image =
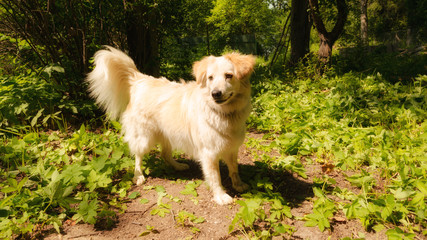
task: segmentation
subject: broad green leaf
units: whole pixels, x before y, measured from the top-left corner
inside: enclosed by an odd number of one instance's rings
[[[395,198],[400,199],[406,199],[412,195],[412,194],[416,192],[412,191],[406,190],[402,190],[402,188],[399,188],[395,191],[394,196]]]
[[[128,198],[130,199],[134,199],[140,196],[140,193],[138,192],[131,192],[133,193],[129,194]]]
[[[33,128],[36,124],[40,116],[41,116],[43,111],[44,111],[44,108],[43,108],[39,110],[36,115],[32,118],[31,123],[30,123]]]

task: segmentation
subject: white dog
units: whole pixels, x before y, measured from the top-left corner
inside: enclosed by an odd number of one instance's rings
[[[255,60],[255,56],[232,53],[220,57],[208,56],[199,61],[194,63],[193,71],[196,81],[178,83],[169,81],[164,78],[156,78],[140,73],[131,58],[121,51],[107,46],[105,50],[100,50],[95,55],[95,69],[88,75],[87,80],[91,94],[99,105],[103,107],[112,119],[119,118],[123,128],[124,137],[136,159],[134,180],[138,186],[146,180],[141,171],[141,162],[144,156],[157,144],[161,145],[164,160],[178,170],[189,169],[187,164],[177,162],[172,159],[172,150],[178,149],[197,159],[201,164],[205,179],[213,192],[215,202],[222,205],[231,203],[233,199],[222,189],[219,167],[219,159],[224,160],[228,167],[233,188],[240,192],[246,190],[248,185],[242,182],[238,173],[237,155],[239,146],[243,143],[245,132],[245,122],[251,111],[249,78],[253,71]]]

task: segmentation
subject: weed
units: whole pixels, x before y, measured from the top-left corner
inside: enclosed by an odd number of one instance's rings
[[[138,236],[142,237],[146,236],[150,234],[159,234],[160,232],[152,226],[148,225],[146,225],[146,231],[143,232]]]
[[[411,83],[404,85],[400,83],[391,84],[379,74],[364,77],[354,73],[349,73],[339,77],[326,76],[314,79],[299,79],[287,84],[278,84],[277,80],[261,82],[254,88],[258,91],[254,99],[254,113],[249,120],[249,125],[253,128],[267,132],[262,139],[249,139],[247,145],[252,148],[256,160],[265,163],[271,167],[293,172],[305,178],[305,164],[321,163],[325,173],[336,171],[342,172],[348,182],[359,189],[358,194],[345,189],[338,188],[335,180],[331,177],[320,180],[314,179],[313,212],[305,216],[306,226],[316,226],[323,231],[331,227],[331,218],[342,209],[346,217],[359,219],[366,229],[378,231],[387,227],[388,238],[412,238],[414,233],[421,234],[426,225],[424,220],[427,213],[425,204],[426,198],[427,146],[426,141],[427,119],[427,93],[425,88],[426,76],[418,76]],[[231,230],[240,222],[241,229],[252,226],[254,221],[266,221],[258,211],[263,207],[243,204],[233,223]],[[273,192],[268,179],[257,179],[257,189],[267,194]],[[340,197],[343,201],[332,200],[331,194]],[[346,171],[353,172],[346,176]]]
[[[88,132],[83,124],[79,130],[69,135],[56,132],[51,134],[32,132],[22,136],[22,138],[16,137],[0,139],[2,143],[0,148],[1,180],[0,187],[3,195],[0,201],[0,209],[4,216],[0,221],[0,232],[2,238],[8,238],[22,234],[33,236],[44,229],[48,225],[52,225],[58,232],[63,220],[70,216],[77,222],[82,221],[94,224],[103,220],[108,225],[113,224],[116,213],[123,211],[126,194],[131,185],[131,174],[120,175],[121,181],[114,181],[122,170],[130,169],[132,162],[129,156],[129,151],[122,142],[117,133],[108,130],[102,134],[96,134]],[[110,194],[117,197],[106,198]]]

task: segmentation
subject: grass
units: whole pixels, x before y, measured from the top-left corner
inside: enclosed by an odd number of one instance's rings
[[[313,68],[296,69],[296,74],[278,78],[259,76],[255,80],[254,110],[248,122],[250,128],[264,133],[263,139],[248,139],[247,146],[252,149],[257,170],[248,178],[251,188],[237,203],[240,207],[229,228],[229,232],[238,232],[249,238],[267,239],[277,236],[291,237],[297,229],[285,223],[288,218],[304,221],[306,226],[316,227],[323,231],[331,231],[333,218],[341,214],[347,219],[358,219],[368,231],[385,231],[389,239],[414,239],[418,236],[426,236],[427,156],[427,110],[426,75],[420,75],[405,83],[391,83],[380,74],[367,75],[351,72],[340,76],[330,72],[321,77],[317,76]],[[55,93],[55,87],[44,82],[36,70],[14,76],[2,74],[0,92],[1,111],[0,140],[0,238],[36,238],[52,227],[59,232],[63,222],[68,219],[112,228],[118,215],[126,209],[126,201],[137,198],[139,193],[130,193],[133,163],[127,147],[121,140],[119,123],[107,122],[99,129],[88,129],[90,122],[74,129],[69,126],[67,117],[80,111],[89,112],[96,107],[88,103],[74,103]],[[307,178],[306,167],[319,163],[324,169],[323,175],[313,179],[312,196],[305,199],[313,202],[312,212],[301,218],[291,215],[292,199],[283,192],[284,186],[266,171],[289,172],[298,174],[302,178]],[[161,216],[171,211],[168,201],[179,201],[177,197],[170,196],[159,186],[152,186],[160,198],[151,214]],[[183,210],[176,215],[176,221],[183,226],[190,226],[193,233],[198,231],[197,224],[205,220]],[[181,193],[197,200],[197,187],[202,183],[189,181]],[[329,172],[334,172],[354,188],[343,188]],[[154,226],[148,226],[144,235],[158,232]]]

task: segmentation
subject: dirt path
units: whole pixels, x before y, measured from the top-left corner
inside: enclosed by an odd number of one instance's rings
[[[115,227],[111,230],[99,230],[95,226],[87,224],[65,224],[63,234],[51,234],[45,238],[50,240],[59,239],[74,239],[78,240],[89,239],[99,240],[118,239],[246,239],[245,235],[240,231],[229,232],[229,226],[240,206],[236,203],[226,206],[219,206],[211,200],[212,195],[202,181],[202,175],[199,165],[195,162],[186,160],[190,165],[190,169],[184,172],[176,173],[172,176],[168,175],[149,177],[143,186],[134,186],[129,192],[136,192],[140,195],[127,204],[127,209],[124,213],[119,215]],[[385,239],[385,232],[375,233],[367,233],[357,220],[347,220],[340,209],[334,218],[332,224],[332,232],[328,231],[321,232],[317,227],[304,227],[305,222],[300,218],[312,212],[313,203],[311,199],[313,195],[312,189],[313,177],[322,177],[322,170],[320,164],[309,165],[305,166],[308,178],[304,179],[288,172],[280,172],[264,167],[255,166],[253,156],[250,149],[243,145],[239,152],[240,168],[242,179],[249,183],[257,172],[274,180],[274,184],[286,201],[290,202],[291,211],[294,217],[290,219],[286,219],[284,223],[293,226],[295,230],[292,236],[286,235],[274,238],[279,239],[335,239],[364,237],[368,239]],[[230,194],[237,199],[242,199],[239,194],[231,190],[231,182],[227,175],[227,170],[225,166],[221,166],[221,175],[223,179],[223,184]],[[186,186],[195,185],[197,189],[197,196],[182,193]],[[346,181],[340,181],[341,176],[337,173],[334,179],[340,184],[345,184]],[[248,137],[259,138],[259,134],[251,133]],[[159,205],[159,197],[164,205]],[[352,186],[343,186],[349,188]]]

